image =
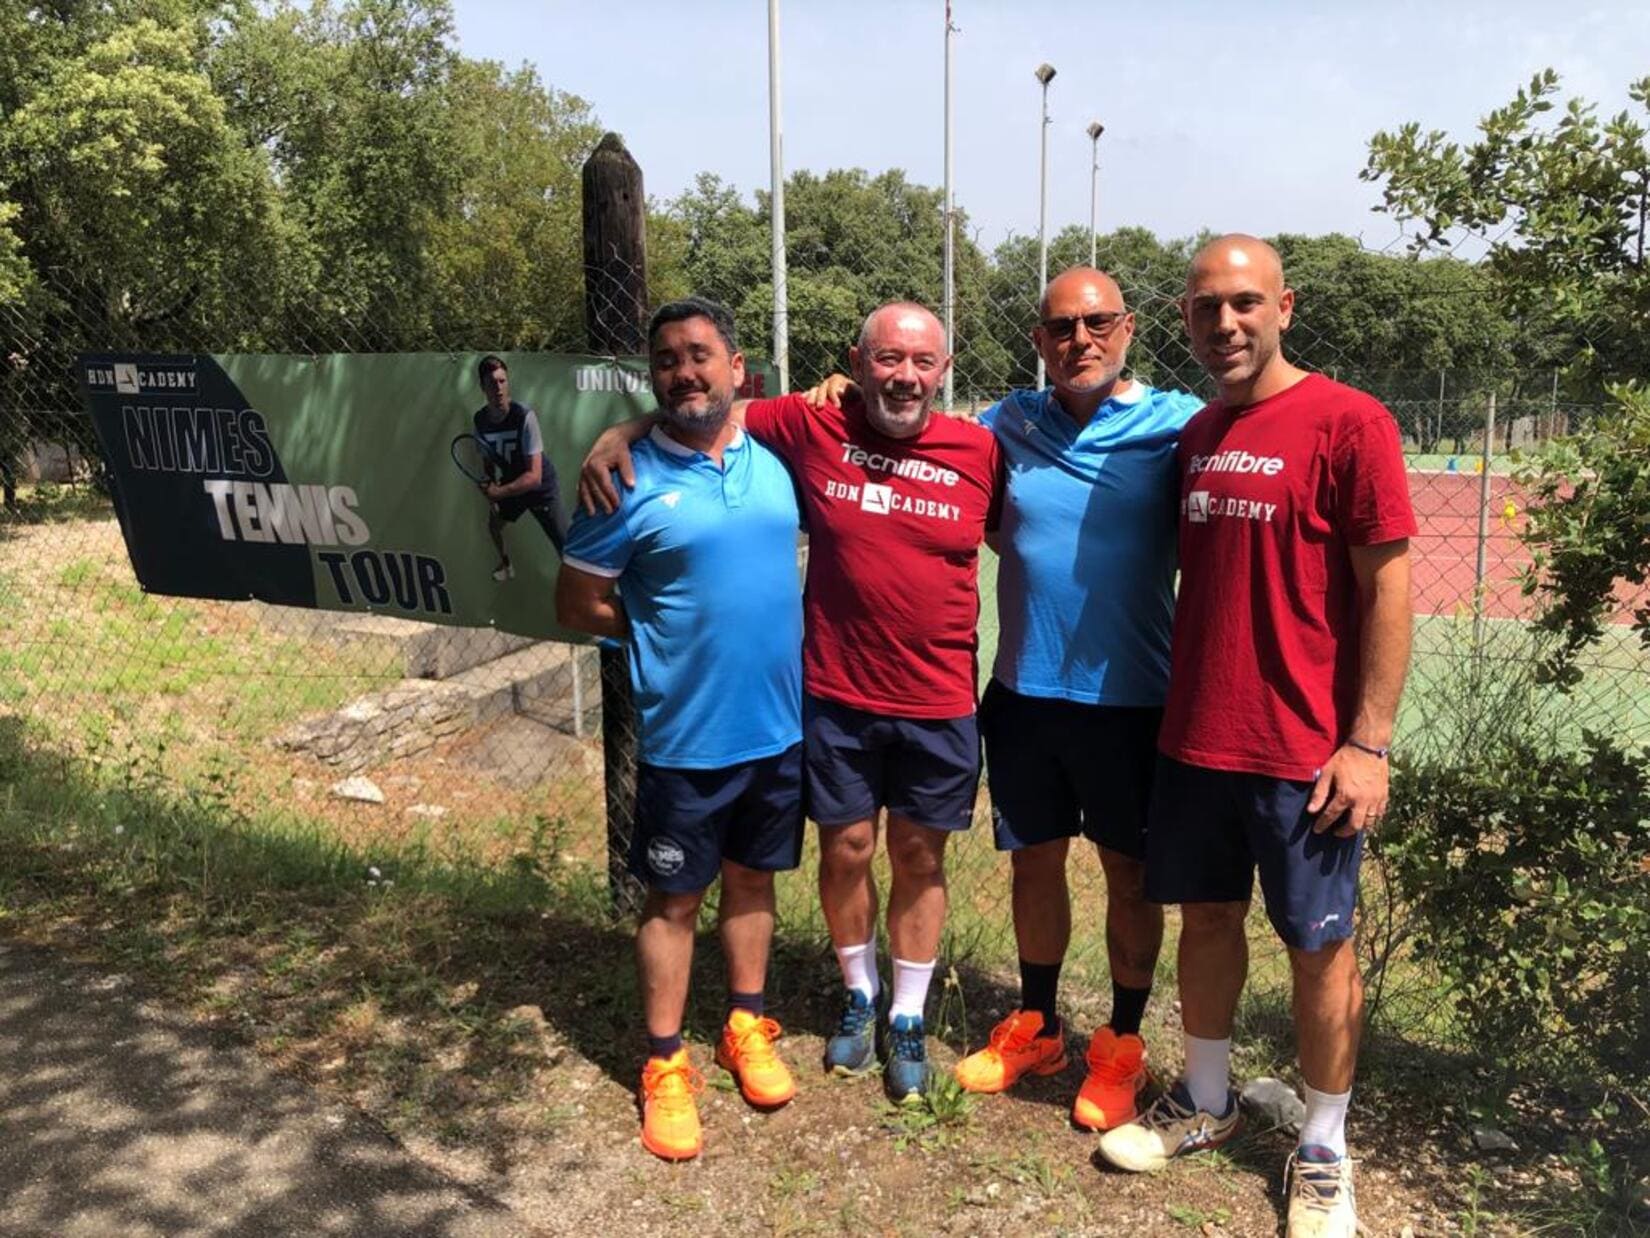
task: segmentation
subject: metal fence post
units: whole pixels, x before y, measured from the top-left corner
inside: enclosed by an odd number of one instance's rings
[[[648,304],[646,275],[645,206],[641,171],[617,134],[609,133],[602,138],[582,169],[582,192],[586,330],[592,351],[607,355],[635,355],[645,351]],[[624,914],[640,908],[642,890],[626,868],[635,815],[638,727],[625,649],[602,647],[600,657],[608,877],[614,914]]]
[[[1496,395],[1493,391],[1489,393],[1482,446],[1474,579],[1474,596],[1473,648],[1475,656],[1481,651],[1483,626],[1485,614],[1485,587],[1487,564],[1487,543],[1489,531],[1489,513],[1491,493],[1491,463],[1496,423]]]
[[[1423,450],[1437,450],[1441,448],[1444,435],[1445,417],[1446,369],[1440,367],[1437,407],[1437,430],[1431,447],[1424,447]]]

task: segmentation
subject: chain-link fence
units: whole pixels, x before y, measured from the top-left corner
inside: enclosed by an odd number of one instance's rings
[[[206,796],[250,817],[299,819],[371,854],[377,841],[490,865],[541,859],[603,880],[609,865],[599,672],[593,648],[531,641],[489,629],[444,628],[378,615],[151,596],[137,587],[106,490],[72,362],[79,351],[236,352],[583,350],[571,331],[503,340],[425,315],[412,329],[359,320],[351,307],[272,307],[257,270],[245,271],[243,293],[163,312],[135,309],[88,275],[49,270],[23,298],[0,306],[0,463],[6,495],[0,526],[0,718],[34,770]],[[1526,667],[1534,656],[1519,575],[1530,561],[1519,539],[1524,498],[1511,474],[1509,455],[1593,417],[1600,399],[1571,389],[1556,370],[1417,367],[1376,372],[1313,326],[1324,305],[1304,296],[1287,343],[1296,358],[1373,392],[1391,408],[1403,431],[1420,531],[1415,543],[1416,649],[1397,745],[1413,749],[1449,744],[1452,718],[1477,702],[1487,667]],[[1035,379],[1030,333],[1037,307],[1035,245],[1016,237],[959,265],[954,404],[972,411]],[[842,273],[829,298],[816,277],[790,305],[794,324],[812,313],[838,324],[835,336],[793,331],[792,380],[803,386],[842,366],[857,322],[876,302],[902,296],[933,302],[937,272],[897,270],[897,254],[836,247],[818,237],[812,270]],[[980,827],[957,840],[950,865],[952,907],[945,948],[951,960],[993,970],[1013,967],[1008,866]],[[1137,319],[1132,373],[1154,385],[1210,392],[1179,327],[1179,272],[1102,244],[1098,262],[1116,276]],[[1650,739],[1650,662],[1622,626],[1589,656],[1582,683],[1560,706],[1566,725]],[[1104,976],[1103,885],[1094,855],[1072,861],[1077,924],[1070,970],[1093,979]],[[1380,967],[1385,1013],[1398,1026],[1425,1027],[1438,1010],[1430,976]],[[1381,965],[1402,957],[1402,917],[1373,868],[1363,936],[1367,956]],[[782,882],[782,932],[824,935],[810,871]],[[988,674],[996,645],[995,560],[982,552],[980,666]],[[748,350],[759,355],[772,304],[754,296],[739,307]],[[1277,952],[1257,958],[1257,986],[1279,991],[1285,965]],[[1087,254],[1056,249],[1050,271]]]

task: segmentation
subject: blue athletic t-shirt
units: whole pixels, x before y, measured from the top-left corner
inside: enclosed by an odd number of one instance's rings
[[[579,508],[567,537],[564,563],[583,571],[617,579],[631,629],[629,665],[640,719],[640,759],[653,766],[716,769],[778,754],[800,741],[802,608],[797,561],[799,511],[792,478],[778,457],[739,431],[723,453],[723,466],[656,429],[632,448],[636,481],[613,514],[592,517]]]
[[[1174,598],[1178,500],[1175,449],[1180,430],[1204,402],[1187,393],[1160,391],[1135,381],[1081,426],[1058,406],[1052,389],[1015,391],[981,415],[1001,443],[1007,481],[998,540],[1000,558],[997,589],[999,640],[993,676],[1022,695],[1128,707],[1161,707],[1166,697]]]

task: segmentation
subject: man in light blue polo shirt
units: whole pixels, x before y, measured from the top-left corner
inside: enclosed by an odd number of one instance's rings
[[[801,602],[796,561],[799,512],[792,478],[780,460],[728,419],[744,371],[729,312],[715,302],[692,297],[660,307],[649,326],[650,371],[661,423],[633,448],[636,484],[609,515],[576,514],[557,584],[557,619],[566,626],[626,641],[640,724],[640,763],[630,868],[648,887],[636,943],[650,1052],[642,1076],[643,1145],[671,1161],[698,1155],[702,1137],[693,1094],[702,1086],[680,1039],[696,921],[704,891],[721,875],[720,928],[730,987],[729,1011],[715,1060],[734,1074],[747,1101],[763,1109],[782,1105],[795,1094],[794,1080],[771,1046],[780,1026],[764,1014],[763,991],[774,918],[774,872],[797,867],[801,848]]]
[[[1008,482],[997,536],[999,648],[980,711],[998,848],[1012,853],[1014,918],[1022,981],[1021,1007],[998,1024],[985,1048],[958,1063],[957,1078],[969,1091],[1000,1092],[1028,1073],[1052,1074],[1066,1067],[1065,1030],[1056,1012],[1058,977],[1072,930],[1065,868],[1071,838],[1081,834],[1097,844],[1107,881],[1107,945],[1113,985],[1112,1018],[1089,1040],[1087,1075],[1073,1106],[1073,1121],[1089,1130],[1107,1129],[1133,1119],[1145,1072],[1140,1027],[1162,938],[1162,911],[1144,895],[1145,825],[1169,665],[1177,527],[1175,447],[1181,429],[1203,402],[1186,393],[1157,390],[1122,375],[1134,325],[1116,282],[1098,270],[1078,266],[1055,277],[1044,294],[1033,337],[1052,383],[1046,390],[1014,392],[981,416],[1002,444]]]

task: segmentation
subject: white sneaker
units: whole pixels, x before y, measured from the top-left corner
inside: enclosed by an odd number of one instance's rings
[[[513,564],[507,562],[502,564],[493,571],[492,576],[495,581],[502,582],[513,579],[515,574],[513,568]]]
[[[1356,1216],[1351,1157],[1344,1156],[1332,1161],[1302,1159],[1301,1148],[1291,1155],[1286,1172],[1286,1190],[1288,1195],[1287,1238],[1354,1238],[1360,1232]]]
[[[1182,1083],[1177,1083],[1174,1088],[1162,1095],[1139,1117],[1104,1134],[1099,1143],[1099,1151],[1112,1166],[1130,1172],[1155,1172],[1163,1169],[1173,1156],[1218,1147],[1239,1132],[1242,1119],[1236,1096],[1229,1092],[1226,1115],[1218,1116],[1196,1109]]]

